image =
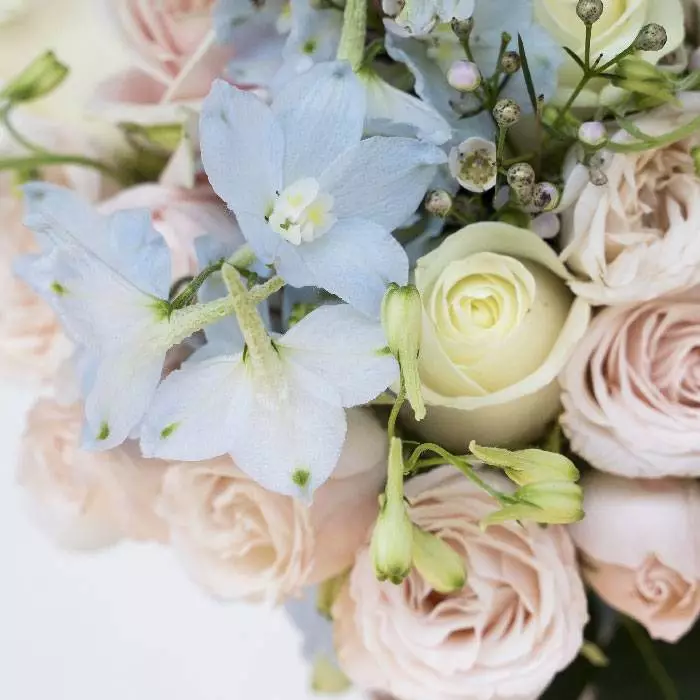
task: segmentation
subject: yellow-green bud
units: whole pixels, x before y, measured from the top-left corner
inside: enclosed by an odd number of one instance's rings
[[[579,472],[573,462],[563,455],[538,449],[529,449],[513,451],[501,448],[483,447],[472,441],[469,446],[470,452],[480,460],[489,466],[501,468],[512,481],[521,486],[539,482],[563,481],[576,482],[579,478]]]
[[[451,546],[434,534],[425,531],[414,525],[413,530],[413,564],[424,580],[438,593],[447,594],[460,590],[466,582],[466,568],[464,560]]]
[[[344,572],[319,584],[317,593],[316,604],[317,609],[320,614],[328,619],[332,619],[332,609],[339,594],[346,582],[348,577],[348,572]]]
[[[319,655],[315,660],[313,666],[311,684],[313,692],[323,694],[338,694],[343,693],[351,687],[351,682],[339,667],[325,655]]]
[[[67,66],[59,61],[51,50],[36,59],[17,76],[4,86],[0,93],[0,98],[15,103],[32,101],[42,97],[53,91],[67,77],[69,70]]]
[[[691,155],[693,159],[694,167],[696,175],[700,176],[700,147],[695,147],[691,149]]]
[[[396,584],[401,583],[411,570],[413,558],[413,527],[404,498],[403,484],[404,468],[401,439],[391,438],[388,466],[388,479],[385,493],[380,500],[380,510],[372,536],[370,549],[376,576],[380,580],[388,580]]]
[[[419,291],[414,285],[400,286],[392,282],[388,287],[382,304],[381,317],[390,350],[399,363],[401,375],[408,399],[414,411],[416,420],[421,420],[425,417],[426,411],[421,391],[421,383],[419,374],[418,363],[422,331],[422,304]]]
[[[546,524],[566,524],[580,521],[584,516],[583,505],[583,491],[579,485],[569,481],[549,481],[532,483],[522,487],[515,492],[516,503],[507,505],[500,510],[489,515],[480,522],[483,529],[490,525],[511,520],[530,521]]]
[[[140,148],[154,149],[168,153],[175,151],[180,144],[184,134],[184,129],[183,125],[179,123],[144,125],[136,123],[127,122],[119,125],[126,137],[135,147]]]

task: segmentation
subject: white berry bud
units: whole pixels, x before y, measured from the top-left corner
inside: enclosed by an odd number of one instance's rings
[[[507,181],[510,186],[516,188],[524,186],[531,186],[535,184],[536,174],[534,168],[528,163],[523,162],[511,165],[507,172]]]
[[[656,23],[649,23],[641,29],[635,41],[635,47],[640,50],[647,51],[659,51],[664,48],[667,42],[667,33],[663,26]]]
[[[453,204],[453,200],[450,194],[444,190],[432,190],[427,195],[424,202],[425,210],[429,213],[442,218],[446,217],[450,213]]]
[[[607,131],[603,123],[597,121],[583,122],[578,131],[578,137],[581,142],[586,145],[595,148],[600,148],[607,142],[608,138]]]
[[[577,4],[576,11],[579,18],[586,24],[592,24],[598,21],[602,15],[604,8],[602,0],[580,0]]]
[[[493,108],[493,116],[499,126],[506,128],[513,126],[520,120],[521,110],[518,104],[513,100],[505,98],[498,101]]]
[[[447,73],[447,80],[451,87],[461,92],[473,92],[480,86],[482,79],[480,72],[476,64],[468,61],[459,60],[452,63]]]
[[[549,182],[539,182],[534,187],[532,198],[532,204],[538,211],[548,212],[554,210],[558,205],[560,197],[560,193],[557,187],[553,184]]]
[[[506,51],[501,59],[501,68],[505,74],[510,75],[517,73],[521,67],[521,59],[519,53],[515,51]]]

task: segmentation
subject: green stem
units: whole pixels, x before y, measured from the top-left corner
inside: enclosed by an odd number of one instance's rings
[[[396,424],[400,410],[406,399],[406,390],[402,376],[400,388],[393,405],[389,418],[387,429],[389,441],[395,436],[395,432]]]
[[[588,83],[592,77],[592,73],[584,73],[578,84],[565,104],[561,109],[557,118],[553,126],[556,130],[560,127],[569,111],[577,98]]]
[[[367,18],[367,0],[347,0],[345,7],[341,37],[337,53],[337,60],[347,60],[355,72],[363,65]]]
[[[45,154],[48,152],[44,148],[32,142],[23,136],[15,127],[11,119],[12,103],[0,112],[0,118],[10,136],[20,145],[26,149],[36,154]]]
[[[611,67],[627,56],[630,55],[636,51],[636,46],[633,44],[618,54],[609,61],[602,66],[595,69],[595,73],[604,73],[607,69]]]
[[[264,301],[272,295],[284,287],[285,283],[284,279],[279,276],[275,276],[263,283],[252,288],[249,292],[249,296],[252,302],[256,305]]]
[[[220,270],[224,262],[222,261],[211,264],[205,268],[195,277],[188,284],[171,302],[171,308],[174,310],[181,309],[190,304],[196,297],[201,287],[210,275]]]
[[[592,39],[592,24],[587,23],[585,27],[586,31],[585,40],[585,56],[584,60],[586,69],[586,71],[590,70],[591,41]]]
[[[614,152],[619,153],[641,152],[653,148],[657,148],[666,146],[691,136],[700,128],[700,117],[697,117],[687,124],[663,135],[658,137],[654,137],[641,132],[636,126],[624,119],[618,119],[622,128],[638,138],[643,139],[640,143],[626,143],[610,142],[605,146]]]
[[[110,177],[122,185],[131,185],[130,179],[125,175],[115,170],[101,162],[90,158],[71,154],[41,153],[33,156],[0,158],[0,171],[13,169],[18,170],[30,170],[53,165],[77,165],[94,169]]]
[[[649,673],[658,686],[662,696],[666,700],[679,700],[679,694],[672,679],[659,659],[651,641],[647,635],[639,626],[639,625],[628,618],[623,616],[622,623],[647,666]]]
[[[168,319],[170,327],[170,333],[168,339],[170,346],[176,345],[203,328],[233,314],[235,309],[231,297],[226,297],[204,304],[199,304],[172,311]]]

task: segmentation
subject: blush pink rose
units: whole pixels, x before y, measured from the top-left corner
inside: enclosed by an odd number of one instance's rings
[[[61,546],[73,549],[88,549],[108,546],[123,538],[167,541],[167,529],[154,510],[154,502],[159,492],[166,463],[142,458],[135,443],[128,443],[108,452],[86,452],[79,448],[83,414],[80,404],[64,406],[52,399],[41,399],[29,413],[27,426],[22,440],[17,479],[25,491],[31,511],[42,530]]]
[[[649,481],[632,480],[592,471],[583,480],[586,518],[569,529],[583,557],[583,576],[599,596],[612,606],[642,623],[652,637],[674,643],[691,628],[700,614],[700,484],[690,480],[668,479]]]
[[[135,208],[145,208],[150,210],[154,227],[164,238],[171,252],[172,260],[172,275],[174,280],[196,274],[199,269],[195,252],[195,242],[198,237],[209,234],[225,239],[235,246],[242,244],[244,240],[232,216],[207,184],[190,189],[153,184],[144,184],[127,189],[101,204],[100,209],[105,215],[119,210]]]
[[[240,471],[228,457],[196,463],[185,463],[172,465],[165,478],[159,511],[170,527],[172,542],[193,579],[215,596],[226,599],[279,602],[299,594],[304,587],[318,583],[338,574],[350,566],[378,511],[378,498],[386,473],[387,442],[385,433],[371,413],[359,409],[348,412],[348,434],[339,463],[331,479],[316,491],[310,507],[292,498],[267,491]]]
[[[586,597],[577,569],[574,548],[564,527],[543,528],[535,524],[511,522],[490,527],[483,533],[478,521],[495,508],[493,500],[452,468],[444,467],[410,481],[406,487],[414,523],[440,536],[464,557],[469,578],[463,590],[449,595],[438,594],[414,570],[401,586],[377,582],[368,546],[360,551],[349,579],[334,605],[335,643],[340,664],[347,676],[362,689],[385,692],[405,700],[491,700],[537,698],[557,672],[574,660],[582,643],[582,632],[587,619]]]
[[[105,82],[98,91],[100,98],[112,104],[116,110],[121,104],[120,119],[129,116],[124,110],[131,109],[138,118],[139,108],[152,107],[151,111],[157,120],[167,119],[170,112],[168,105],[198,102],[207,94],[213,80],[222,74],[230,55],[230,50],[216,44],[213,30],[212,13],[216,0],[106,0],[114,21],[126,46],[133,52],[137,66]]]
[[[674,297],[664,298],[631,307],[613,307],[603,310],[595,319],[561,375],[563,411],[560,422],[573,450],[599,469],[629,477],[700,476],[700,299],[700,287]]]

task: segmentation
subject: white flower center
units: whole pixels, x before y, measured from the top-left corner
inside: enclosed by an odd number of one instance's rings
[[[283,190],[277,199],[268,220],[270,227],[293,245],[298,245],[316,240],[328,232],[337,220],[332,213],[334,201],[332,196],[320,191],[320,186],[317,180],[313,178],[303,178]]]

